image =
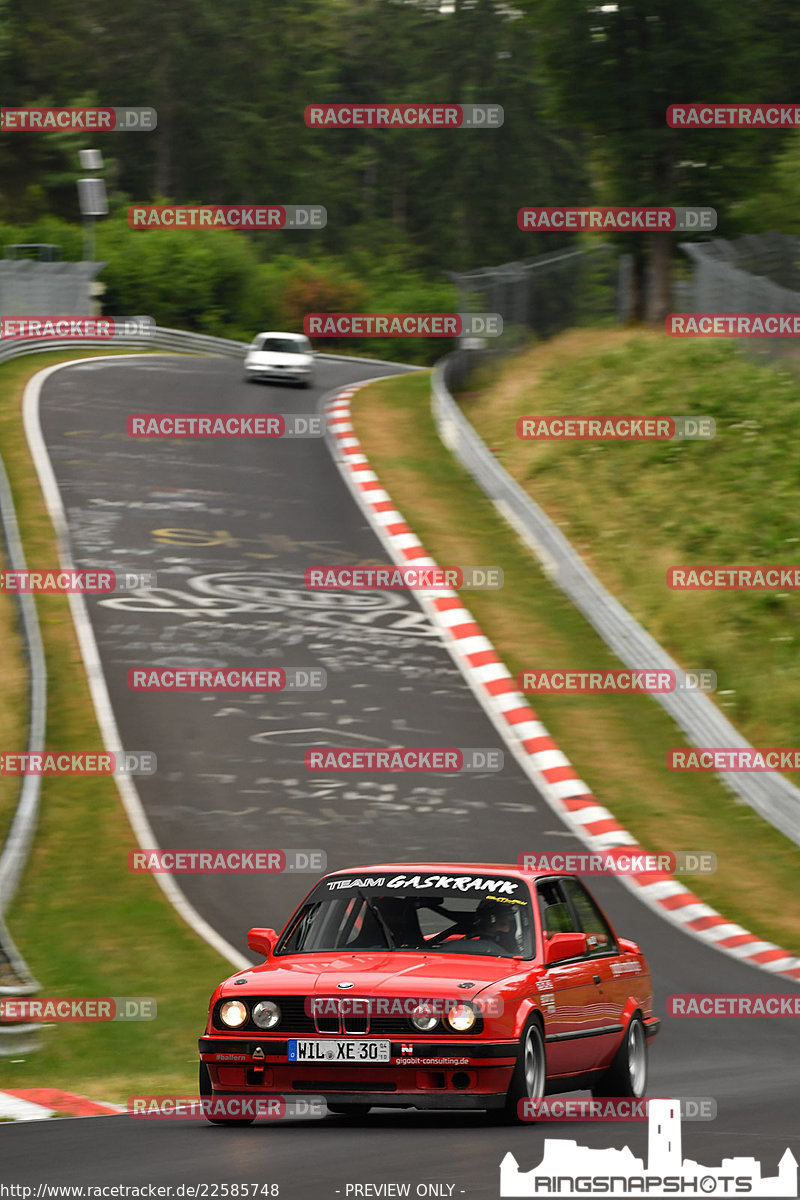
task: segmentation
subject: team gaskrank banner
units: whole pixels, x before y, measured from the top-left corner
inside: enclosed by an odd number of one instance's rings
[[[399,892],[424,895],[444,893],[448,895],[485,896],[492,899],[512,899],[516,903],[529,903],[527,890],[521,880],[500,876],[468,874],[447,874],[412,871],[338,877],[321,881],[310,897],[309,901],[355,889],[371,894],[391,894]]]

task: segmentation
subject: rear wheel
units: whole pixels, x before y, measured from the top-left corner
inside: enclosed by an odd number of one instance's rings
[[[326,1102],[328,1110],[335,1115],[344,1116],[354,1118],[362,1117],[368,1114],[371,1110],[371,1106],[364,1104],[350,1104],[332,1103]]]
[[[507,1094],[504,1107],[501,1111],[505,1123],[523,1123],[518,1113],[518,1103],[524,1099],[539,1100],[544,1097],[546,1084],[546,1055],[543,1029],[539,1017],[532,1017],[526,1025],[521,1036],[517,1061]]]
[[[647,1081],[647,1046],[644,1026],[640,1015],[636,1014],[631,1020],[621,1044],[610,1066],[593,1087],[592,1094],[596,1097],[614,1097],[641,1098],[645,1093]]]
[[[205,1063],[201,1061],[199,1069],[199,1091],[201,1098],[213,1097],[214,1093],[209,1074],[208,1069]],[[206,1120],[213,1125],[228,1126],[250,1126],[253,1122],[253,1118],[215,1118],[206,1116]]]

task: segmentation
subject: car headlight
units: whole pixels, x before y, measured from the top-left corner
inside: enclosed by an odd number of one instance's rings
[[[281,1018],[281,1011],[279,1005],[273,1001],[269,1000],[261,1000],[253,1007],[252,1014],[252,1021],[260,1028],[265,1029],[269,1029],[277,1026]]]
[[[439,1017],[430,1011],[430,1007],[423,1004],[415,1008],[410,1018],[412,1025],[421,1032],[430,1032],[439,1024]]]
[[[228,1000],[221,1005],[219,1012],[220,1018],[223,1023],[229,1027],[236,1028],[244,1024],[248,1018],[248,1010],[246,1005],[238,1000]]]
[[[468,1032],[474,1025],[476,1021],[476,1015],[474,1009],[467,1005],[463,1004],[457,1004],[447,1012],[446,1022],[454,1032],[461,1033]]]

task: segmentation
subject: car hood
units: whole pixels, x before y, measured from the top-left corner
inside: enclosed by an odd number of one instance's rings
[[[249,351],[246,357],[246,361],[257,365],[272,366],[280,366],[290,368],[300,366],[310,366],[313,357],[304,353],[284,353],[269,351]]]
[[[225,995],[281,994],[415,997],[441,994],[466,999],[494,984],[520,973],[520,963],[513,960],[463,955],[418,955],[378,952],[358,954],[319,954],[296,956],[269,962],[231,977],[222,986]],[[343,982],[353,983],[353,987],[344,991],[336,986]],[[232,983],[237,978],[247,981],[239,986]],[[469,983],[470,987],[458,987],[463,983]]]

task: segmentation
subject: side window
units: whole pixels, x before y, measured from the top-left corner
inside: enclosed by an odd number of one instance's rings
[[[565,878],[561,881],[565,893],[575,914],[578,923],[576,929],[587,934],[588,950],[589,956],[599,956],[618,953],[618,948],[610,928],[597,906],[580,881],[573,878]]]
[[[572,911],[567,903],[557,880],[546,880],[537,884],[537,895],[544,937],[549,938],[553,933],[568,932],[581,932],[580,928],[575,922]]]

